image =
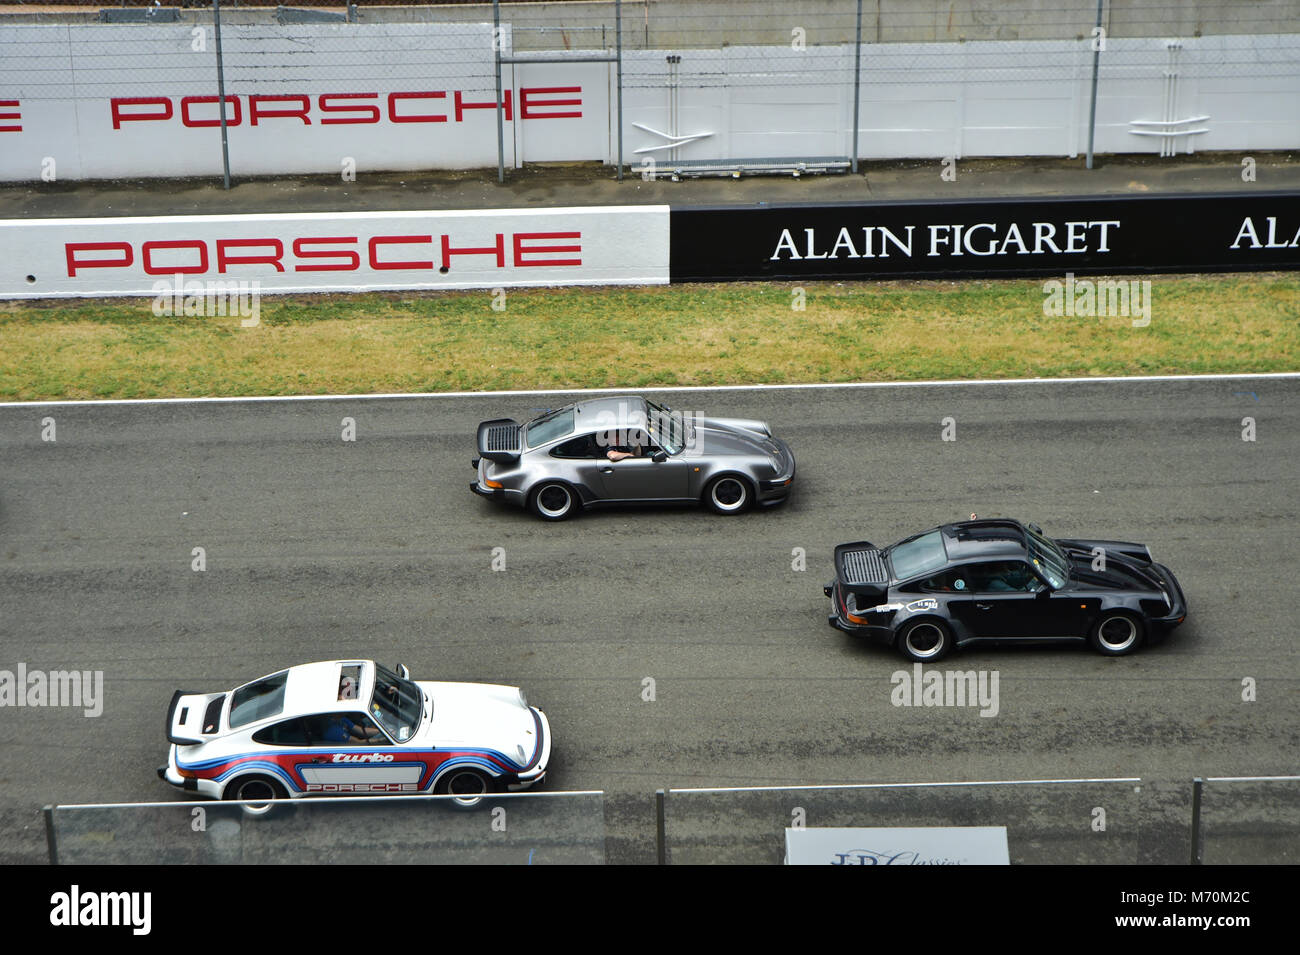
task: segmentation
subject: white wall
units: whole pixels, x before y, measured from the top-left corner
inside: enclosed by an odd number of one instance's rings
[[[231,103],[230,154],[233,174],[339,173],[350,158],[357,171],[489,167],[498,159],[494,108],[455,111],[455,102],[492,104],[495,97],[490,25],[406,23],[231,26],[225,33],[227,93]],[[49,165],[60,179],[216,175],[221,171],[220,132],[215,122],[215,59],[210,35],[202,52],[192,25],[0,25],[0,104],[0,113],[20,113],[20,119],[0,119],[0,150],[0,180],[37,180]],[[1088,40],[1002,41],[863,45],[859,155],[864,158],[1077,154],[1086,149],[1091,53]],[[624,161],[636,167],[642,160],[848,157],[852,147],[852,46],[772,47],[684,49],[673,79],[665,51],[629,51],[624,62]],[[1300,144],[1300,34],[1186,38],[1175,60],[1174,117],[1208,116],[1205,134],[1177,143],[1182,150],[1295,149]],[[505,131],[506,162],[615,159],[614,70],[608,63],[526,64],[503,69],[512,109]],[[1161,140],[1132,135],[1130,121],[1166,119],[1166,40],[1111,38],[1102,57],[1096,148],[1099,152],[1159,152]],[[636,151],[667,142],[636,124],[668,134],[708,134],[674,150]],[[139,106],[120,105],[114,129],[113,98],[145,97]],[[133,121],[131,110],[166,117]],[[184,102],[190,96],[210,97],[207,104]]]
[[[0,299],[87,296],[145,296],[155,294],[155,283],[253,282],[260,293],[667,283],[669,259],[669,213],[666,205],[457,212],[344,213],[0,220]]]

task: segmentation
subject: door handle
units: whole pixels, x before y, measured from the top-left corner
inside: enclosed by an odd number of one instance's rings
[[[599,469],[601,473],[606,474],[611,474],[615,471],[612,467],[604,466]]]
[[[989,603],[976,603],[976,608],[980,610],[989,610],[993,609],[993,605]]]
[[[328,758],[321,756],[317,756],[312,759],[312,763],[325,763],[329,762]]]

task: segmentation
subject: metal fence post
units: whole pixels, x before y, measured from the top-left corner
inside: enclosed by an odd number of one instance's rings
[[[1096,31],[1093,37],[1094,51],[1091,85],[1090,112],[1088,144],[1086,160],[1086,168],[1091,170],[1093,166],[1097,98],[1100,48],[1104,41],[1101,33],[1103,18],[1103,8],[1105,0],[1097,0]]]
[[[862,12],[863,0],[857,0],[857,9],[854,56],[855,63],[854,72],[854,97],[851,170],[855,175],[858,171],[858,160],[860,101],[861,48],[862,42]]]
[[[621,21],[621,0],[615,0],[616,16],[617,72],[617,160],[618,166],[617,181],[622,182],[624,174],[623,165],[623,47]]]
[[[1203,865],[1203,837],[1201,825],[1201,810],[1203,783],[1203,779],[1196,776],[1193,780],[1192,809],[1192,841],[1190,865]]]
[[[494,25],[492,42],[494,54],[496,93],[496,107],[498,150],[498,183],[504,183],[503,109],[502,98],[501,44],[499,0],[493,0]]]
[[[666,805],[666,791],[660,788],[656,793],[656,825],[657,865],[667,865],[666,828],[665,821]]]
[[[216,51],[219,109],[223,160],[224,189],[229,190],[231,186],[226,107],[226,100],[224,84],[224,64],[222,46],[220,11],[220,0],[213,0],[215,45]]]
[[[48,853],[50,865],[55,866],[59,865],[53,813],[54,807],[47,804],[43,809]]]

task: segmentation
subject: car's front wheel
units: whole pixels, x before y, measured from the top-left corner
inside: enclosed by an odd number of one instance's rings
[[[1093,648],[1103,655],[1113,656],[1124,655],[1132,652],[1140,647],[1145,635],[1143,624],[1135,615],[1125,612],[1113,612],[1102,615],[1095,624],[1090,634],[1090,641]]]
[[[577,511],[579,504],[576,494],[570,486],[561,482],[549,482],[539,486],[530,496],[530,505],[533,513],[544,520],[559,521],[569,518]]]
[[[753,493],[749,483],[743,478],[733,475],[723,475],[710,482],[705,491],[705,501],[714,512],[726,515],[737,514],[746,510],[752,503]]]
[[[498,785],[496,781],[483,772],[469,768],[457,768],[448,772],[438,783],[436,793],[453,796],[455,798],[445,801],[455,808],[470,809],[477,807],[488,796],[497,791]]]
[[[256,816],[264,815],[272,811],[274,801],[286,799],[288,794],[284,787],[272,778],[261,776],[247,776],[239,779],[227,786],[223,793],[223,800],[240,801],[246,803],[241,807],[246,814]]]
[[[909,659],[919,662],[931,662],[939,660],[948,653],[952,645],[952,638],[947,626],[938,620],[928,618],[909,622],[904,626],[898,637],[897,647]]]

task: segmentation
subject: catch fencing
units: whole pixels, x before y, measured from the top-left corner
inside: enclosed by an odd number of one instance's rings
[[[1169,155],[1209,150],[1287,150],[1300,146],[1300,2],[1180,4],[1172,0],[1035,0],[892,3],[887,0],[671,0],[611,2],[371,6],[262,10],[224,5],[217,7],[122,7],[0,16],[0,180],[217,175],[329,174],[351,179],[369,172],[498,166],[499,175],[533,162],[596,161],[646,176],[856,170],[861,160],[915,158],[955,161],[974,156],[1084,156],[1094,152]]]

